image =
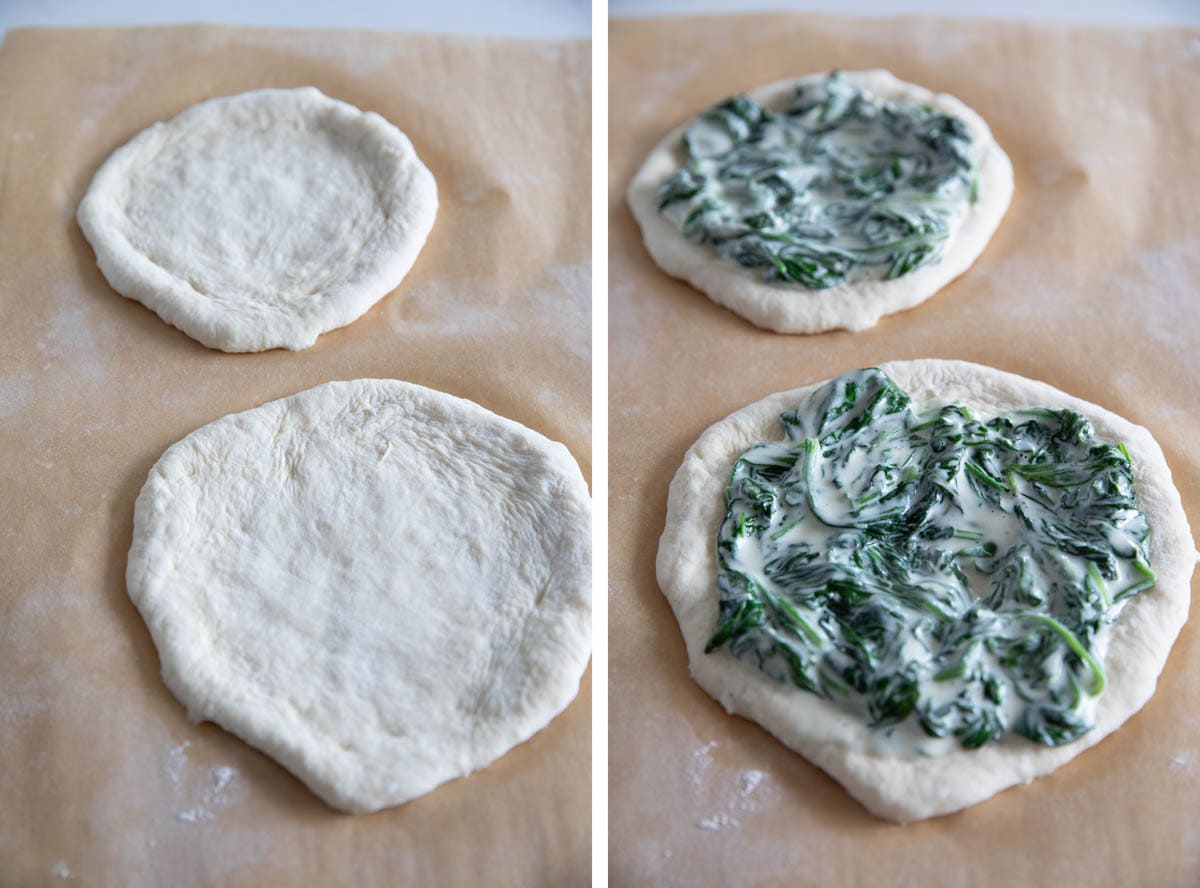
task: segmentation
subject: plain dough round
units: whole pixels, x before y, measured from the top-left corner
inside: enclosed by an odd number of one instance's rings
[[[402,803],[493,761],[541,729],[575,697],[590,653],[590,499],[584,479],[566,447],[463,399],[398,380],[334,382],[217,420],[171,446],[154,466],[137,500],[126,584],[158,647],[164,681],[195,719],[215,722],[276,759],[334,808],[360,813]]]
[[[308,87],[290,90],[267,89],[200,103],[165,123],[154,124],[111,155],[96,174],[77,212],[79,224],[95,251],[102,272],[115,291],[146,306],[203,345],[229,352],[252,352],[275,348],[298,350],[311,346],[319,334],[351,323],[400,283],[414,262],[431,229],[437,209],[436,184],[405,134],[385,120]]]
[[[1125,443],[1133,461],[1135,498],[1151,525],[1148,554],[1158,579],[1155,587],[1132,598],[1115,626],[1105,664],[1108,686],[1099,699],[1095,727],[1076,742],[1055,748],[1038,745],[1014,734],[974,751],[957,749],[940,756],[924,758],[890,757],[868,751],[869,727],[827,700],[774,680],[726,651],[703,653],[718,621],[715,540],[725,513],[723,493],[734,461],[754,443],[782,439],[779,414],[801,406],[823,383],[776,394],[743,408],[710,427],[689,450],[670,487],[666,525],[658,550],[657,577],[682,629],[693,678],[729,711],[754,720],[833,777],[876,816],[903,822],[946,814],[977,803],[1010,786],[1047,774],[1117,729],[1150,699],[1171,647],[1187,617],[1195,552],[1189,526],[1163,454],[1148,431],[1102,408],[1070,396],[1046,384],[987,367],[958,361],[918,360],[880,365],[917,404],[964,403],[986,417],[1024,407],[1072,408],[1092,421],[1099,437]]]
[[[957,99],[899,80],[885,70],[840,72],[846,81],[884,99],[916,102],[962,119],[970,131],[976,147],[979,171],[979,199],[968,208],[941,259],[894,280],[872,280],[849,283],[814,291],[798,285],[766,282],[753,272],[719,256],[711,246],[691,242],[657,209],[657,191],[662,182],[680,167],[682,136],[691,121],[674,129],[654,148],[629,186],[627,200],[642,231],[647,250],[663,270],[690,283],[713,300],[759,326],[781,333],[815,333],[835,329],[862,330],[875,325],[882,316],[902,311],[923,302],[968,269],[984,249],[1008,207],[1013,191],[1013,173],[1010,160],[996,142],[983,118]],[[821,81],[828,75],[822,73],[769,84],[752,90],[747,94],[762,106],[777,110],[785,106],[799,84]]]

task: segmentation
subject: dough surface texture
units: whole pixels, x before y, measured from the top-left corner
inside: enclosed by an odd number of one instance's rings
[[[384,119],[306,87],[292,90],[268,89],[202,102],[167,122],[155,124],[115,151],[100,168],[78,208],[77,219],[113,289],[155,311],[162,319],[208,347],[229,352],[253,352],[276,348],[299,350],[312,345],[320,334],[351,323],[400,283],[413,264],[432,227],[437,208],[436,184],[406,135]]]
[[[137,500],[126,584],[158,647],[164,681],[196,720],[211,720],[276,759],[334,808],[360,813],[400,804],[488,764],[547,725],[575,696],[590,653],[590,497],[579,468],[565,447],[466,400],[402,381],[361,379],[327,384],[206,425],[170,447],[154,466]]]
[[[753,272],[721,257],[708,245],[691,242],[658,209],[657,191],[662,182],[681,166],[681,139],[691,120],[671,131],[651,152],[628,188],[627,201],[642,231],[646,248],[656,263],[670,275],[685,280],[712,299],[760,327],[783,333],[817,333],[833,329],[864,330],[876,324],[882,316],[899,312],[923,302],[968,269],[985,248],[1008,207],[1013,191],[1013,172],[1009,158],[994,139],[984,119],[958,99],[898,79],[884,70],[841,71],[844,80],[883,99],[916,102],[963,120],[972,135],[978,166],[979,199],[970,206],[940,259],[895,279],[851,282],[819,290],[765,281]],[[823,80],[825,72],[801,78],[775,82],[745,93],[769,111],[785,107],[798,84]]]
[[[1098,438],[1125,443],[1134,465],[1134,495],[1150,526],[1148,556],[1157,576],[1157,586],[1133,597],[1115,625],[1104,664],[1109,684],[1099,699],[1095,727],[1076,742],[1057,747],[1042,746],[1012,733],[975,751],[959,748],[934,757],[894,757],[871,749],[869,727],[831,702],[771,678],[723,649],[707,655],[703,651],[717,624],[716,538],[725,513],[724,490],[735,459],[754,443],[780,439],[778,415],[803,404],[823,383],[769,396],[734,413],[710,427],[688,451],[670,486],[666,526],[658,548],[657,577],[681,627],[694,679],[729,711],[755,721],[837,780],[873,814],[899,823],[947,814],[975,804],[1008,787],[1048,774],[1120,727],[1150,699],[1172,645],[1187,618],[1196,553],[1188,523],[1162,452],[1148,431],[1100,407],[1068,395],[1046,384],[967,362],[927,359],[879,365],[914,400],[914,407],[953,402],[964,404],[987,417],[1025,407],[1071,408],[1093,421]]]

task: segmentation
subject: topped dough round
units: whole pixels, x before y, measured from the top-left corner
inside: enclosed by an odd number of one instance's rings
[[[941,754],[928,756],[876,744],[869,724],[829,700],[774,678],[723,648],[705,653],[718,624],[718,531],[726,513],[725,490],[736,460],[752,445],[780,439],[780,414],[806,406],[824,383],[776,394],[743,408],[710,427],[688,451],[669,489],[667,522],[658,549],[657,578],[674,611],[685,640],[692,677],[730,712],[753,719],[828,773],[877,816],[904,822],[949,813],[982,801],[1005,788],[1049,773],[1120,727],[1148,701],[1177,634],[1187,618],[1196,553],[1182,505],[1161,450],[1147,430],[1097,406],[1068,395],[1048,385],[972,363],[930,359],[883,364],[879,367],[920,406],[962,404],[987,417],[1030,408],[1069,409],[1091,421],[1099,438],[1124,444],[1132,463],[1135,499],[1150,528],[1147,555],[1158,580],[1154,587],[1131,598],[1113,628],[1104,664],[1108,685],[1096,700],[1094,727],[1072,743],[1046,747],[1013,733],[975,750],[954,746]]]
[[[628,201],[653,259],[665,272],[685,280],[717,302],[759,326],[783,333],[815,333],[835,329],[863,330],[884,316],[918,305],[965,271],[982,252],[1009,205],[1013,189],[1013,167],[982,118],[959,100],[898,79],[884,70],[838,72],[839,82],[884,102],[898,102],[920,114],[927,109],[960,121],[969,135],[971,169],[964,166],[962,180],[973,174],[965,209],[949,220],[948,230],[929,239],[928,248],[897,255],[874,276],[841,275],[848,253],[838,234],[817,231],[830,220],[805,216],[797,222],[814,241],[836,268],[832,276],[809,256],[789,270],[760,248],[736,260],[721,254],[713,244],[689,239],[681,230],[681,222],[660,210],[660,187],[686,165],[685,137],[694,120],[675,128],[654,148],[628,187]],[[912,183],[927,175],[929,155],[909,158],[851,144],[849,152],[850,187],[869,204],[871,193],[890,195],[897,181]],[[745,94],[765,111],[783,115],[800,87],[816,89],[831,76],[823,73],[764,85]],[[892,233],[903,244],[906,230],[920,239],[922,207],[929,208],[929,194],[919,194],[919,200],[871,221],[886,241]],[[752,189],[764,184],[776,192],[770,198],[778,209],[811,187],[832,194],[846,191],[804,171],[787,171],[773,184],[754,181]],[[720,234],[732,244],[746,230],[762,224],[742,214],[739,220]],[[766,137],[749,126],[742,134],[748,143],[778,150],[776,136]],[[926,147],[936,154],[950,151],[948,139],[933,131],[926,133]],[[881,118],[877,111],[858,122],[870,130]],[[810,145],[803,150],[825,157],[826,147]],[[701,153],[722,149],[705,143]],[[745,169],[730,177],[744,181]],[[768,206],[750,206],[755,215]],[[893,178],[888,180],[891,164],[897,164]]]
[[[437,210],[436,184],[405,134],[381,117],[306,88],[288,90],[266,89],[200,103],[167,122],[155,124],[115,151],[99,169],[78,209],[78,223],[95,250],[100,268],[114,290],[153,309],[161,318],[207,346],[229,352],[307,348],[322,333],[349,324],[401,282],[428,236]]]
[[[214,721],[275,758],[333,807],[361,813],[401,803],[488,764],[541,729],[575,697],[590,651],[590,499],[582,474],[565,447],[466,400],[394,379],[334,382],[215,421],[170,447],[154,466],[137,500],[126,584],[158,647],[164,681],[195,718]]]

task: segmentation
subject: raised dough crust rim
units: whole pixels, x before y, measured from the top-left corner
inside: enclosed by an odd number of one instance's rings
[[[1132,599],[1114,629],[1105,666],[1109,685],[1099,700],[1095,727],[1076,742],[1056,748],[1038,746],[1013,735],[975,751],[956,750],[934,758],[891,758],[862,750],[869,728],[827,701],[776,682],[724,650],[705,655],[704,648],[717,624],[715,550],[717,530],[724,515],[723,491],[733,460],[753,443],[779,439],[778,415],[799,405],[824,382],[770,396],[735,412],[706,430],[687,453],[670,486],[667,518],[657,555],[657,579],[679,622],[694,679],[731,713],[751,718],[837,780],[875,815],[902,822],[944,815],[983,801],[1003,789],[1048,774],[1117,729],[1150,699],[1173,642],[1187,618],[1196,553],[1185,513],[1161,449],[1146,429],[1046,384],[968,362],[928,359],[879,365],[918,403],[962,401],[986,416],[1028,406],[1075,409],[1091,420],[1100,436],[1126,443],[1135,467],[1135,495],[1151,526],[1149,556],[1159,578],[1155,588]]]
[[[885,70],[843,71],[844,80],[886,99],[915,101],[963,119],[977,144],[980,198],[969,208],[943,257],[898,279],[848,283],[822,290],[808,290],[800,286],[765,282],[704,246],[689,241],[657,210],[657,190],[662,181],[679,167],[678,153],[682,135],[691,121],[676,127],[653,149],[629,186],[626,199],[641,228],[647,251],[665,272],[688,282],[715,301],[761,327],[782,333],[817,333],[834,329],[863,330],[876,324],[882,316],[905,310],[926,300],[968,269],[983,251],[1007,210],[1013,191],[1012,162],[996,142],[982,117],[958,99],[900,80]],[[746,94],[768,108],[785,102],[798,84],[822,80],[825,73],[778,81],[751,90]]]

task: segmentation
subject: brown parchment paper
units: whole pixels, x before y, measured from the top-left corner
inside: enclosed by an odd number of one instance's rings
[[[653,573],[669,483],[686,450],[709,424],[766,395],[889,359],[962,358],[1041,379],[1149,427],[1163,446],[1194,527],[1200,519],[1200,418],[1195,404],[1200,382],[1200,213],[1196,166],[1200,136],[1200,32],[1095,29],[922,19],[862,20],[773,15],[613,22],[610,31],[610,840],[610,872],[613,885],[989,886],[993,885],[1194,886],[1200,883],[1200,648],[1195,620],[1181,632],[1151,702],[1121,730],[1056,773],[958,814],[901,828],[872,818],[832,780],[749,721],[729,716],[689,678],[683,641]],[[760,83],[825,69],[877,67],[964,100],[984,116],[1015,165],[1016,197],[992,243],[970,271],[919,308],[886,318],[869,332],[790,337],[759,330],[653,266],[623,198],[625,185],[664,132],[716,101]]]
[[[91,886],[456,885],[551,886],[587,884],[590,868],[590,684],[547,729],[484,770],[401,807],[361,818],[333,812],[272,760],[211,724],[193,725],[159,678],[158,654],[123,585],[134,500],[152,463],[177,439],[219,417],[338,378],[397,377],[463,396],[565,443],[589,473],[590,433],[590,54],[587,42],[546,43],[357,32],[270,31],[199,27],[120,30],[22,30],[8,33],[0,54],[0,570],[0,886],[75,884]],[[440,209],[429,241],[403,285],[350,326],[324,335],[307,351],[228,355],[203,347],[107,287],[74,220],[75,207],[100,162],[137,132],[202,100],[256,88],[309,85],[385,117],[406,131],[438,181]]]

